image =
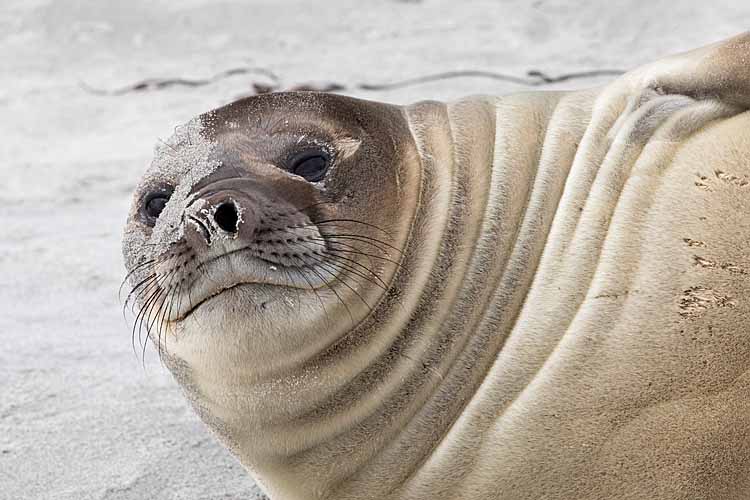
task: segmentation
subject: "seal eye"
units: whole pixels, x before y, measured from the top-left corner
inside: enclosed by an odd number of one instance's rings
[[[150,193],[144,200],[144,211],[150,223],[154,223],[156,219],[160,216],[170,198],[172,193],[171,190],[161,190],[159,191]]]
[[[290,171],[296,175],[300,176],[310,182],[317,182],[323,179],[329,166],[329,155],[323,151],[317,150],[313,150],[304,152],[295,156],[290,163]]]

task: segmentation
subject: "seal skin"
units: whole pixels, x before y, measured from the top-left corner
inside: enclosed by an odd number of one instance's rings
[[[629,73],[603,88],[567,93],[539,92],[497,97],[472,97],[454,103],[424,102],[402,107],[316,93],[269,94],[245,99],[200,116],[192,132],[168,143],[138,188],[126,229],[124,251],[142,323],[202,420],[243,464],[272,499],[750,499],[750,261],[747,250],[750,216],[750,34],[666,59]],[[324,179],[309,181],[288,159],[311,150],[328,161]],[[144,213],[144,200],[153,192],[173,193],[156,222]]]

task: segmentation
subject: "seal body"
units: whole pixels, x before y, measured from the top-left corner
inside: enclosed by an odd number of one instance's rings
[[[199,117],[193,132],[170,143],[139,187],[126,229],[125,254],[138,295],[150,335],[201,418],[236,455],[272,499],[735,499],[750,497],[750,260],[747,250],[750,219],[750,35],[743,36],[634,70],[604,88],[570,93],[531,93],[398,107],[324,94],[274,94],[242,100]],[[310,150],[326,160],[324,178],[311,177]],[[162,212],[152,221],[153,193],[170,193]]]

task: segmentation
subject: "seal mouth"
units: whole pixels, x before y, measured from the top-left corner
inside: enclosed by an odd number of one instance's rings
[[[238,283],[225,288],[218,290],[214,293],[205,297],[195,304],[192,304],[190,309],[189,309],[180,316],[169,320],[172,322],[179,322],[187,319],[202,306],[207,303],[225,293],[241,287],[247,286],[262,285],[262,283]]]
[[[196,277],[189,283],[178,285],[178,306],[167,314],[167,321],[182,321],[213,299],[227,292],[244,286],[253,287],[263,286],[314,291],[319,288],[328,286],[337,279],[338,273],[328,269],[316,269],[312,266],[298,267],[287,266],[260,258],[251,254],[250,249],[242,248],[217,256],[196,266]]]

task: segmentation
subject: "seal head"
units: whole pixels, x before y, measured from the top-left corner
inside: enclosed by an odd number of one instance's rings
[[[165,355],[198,354],[192,347],[183,351],[180,347],[194,341],[233,360],[241,351],[243,363],[252,363],[257,374],[312,356],[348,331],[374,307],[398,263],[398,247],[409,229],[409,205],[403,190],[404,162],[415,155],[412,143],[393,139],[409,136],[400,108],[324,94],[273,94],[239,101],[198,117],[157,148],[155,161],[136,190],[126,229],[124,254],[141,312],[138,321],[149,330],[160,350],[173,335],[174,349],[164,351]],[[364,281],[378,286],[361,287]]]

